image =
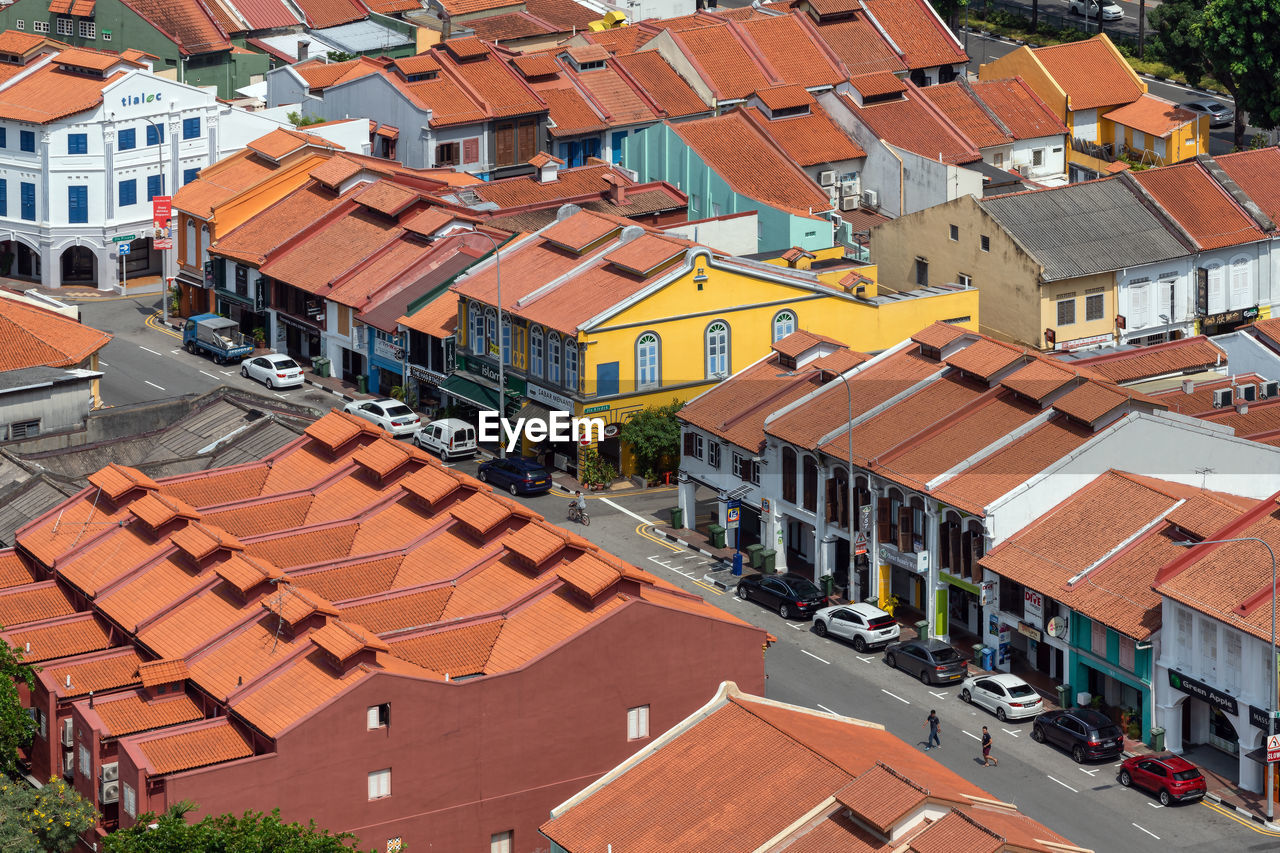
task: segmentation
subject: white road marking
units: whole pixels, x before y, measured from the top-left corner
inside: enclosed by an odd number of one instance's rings
[[[964,730],[962,730],[964,734],[974,739],[975,740],[980,740],[980,738],[976,735]]]
[[[829,664],[829,662],[807,651],[808,650],[801,649],[802,653],[803,653],[819,661],[824,664]]]
[[[1160,840],[1160,837],[1155,835],[1155,834],[1135,823],[1131,824],[1141,831],[1147,834],[1156,840]]]
[[[279,393],[274,393],[275,396],[282,399],[287,399],[287,395]]]
[[[151,385],[153,387],[159,390],[163,391],[167,390],[163,387],[151,382],[148,380],[144,380],[145,384]]]
[[[871,657],[867,657],[859,656],[855,655],[856,659],[862,662],[867,663],[872,662],[873,659]]]
[[[621,512],[644,524],[649,525],[654,523],[652,519],[647,519],[635,513],[615,502],[607,498],[600,498],[601,502],[612,507]]]
[[[222,375],[225,376],[231,376],[235,375],[235,371],[221,371]]]
[[[1052,776],[1048,776],[1046,777],[1055,782],[1061,786],[1073,792],[1079,793],[1077,789],[1059,780]]]
[[[106,362],[100,359],[99,364],[104,367],[109,367],[110,365]]]
[[[1020,732],[1016,730],[1011,730],[1002,728],[1001,730],[1007,734],[1011,736],[1016,738],[1020,736]]]
[[[821,704],[817,704],[817,707],[833,715],[839,716],[836,712],[832,710]]]
[[[207,372],[203,370],[201,370],[198,372],[216,381],[218,380],[218,377],[213,374]]]
[[[155,355],[163,357],[163,354],[156,351],[148,348],[144,346],[139,345],[139,348]]]
[[[179,354],[184,351],[176,348],[171,350],[171,354]]]
[[[796,630],[802,630],[805,628],[801,624],[792,622],[788,622],[787,625],[792,628]]]
[[[912,704],[907,700],[885,689],[881,688],[881,692],[886,694],[899,701],[905,704]]]
[[[932,691],[927,691],[932,695],[936,697],[941,699],[945,699],[950,698],[948,694]]]
[[[1158,809],[1163,808],[1162,804],[1157,803],[1149,802],[1147,803],[1150,807]]]
[[[1093,769],[1092,770],[1080,767],[1082,768],[1076,768],[1086,774],[1092,776],[1096,776],[1097,773],[1100,772],[1101,768]]]

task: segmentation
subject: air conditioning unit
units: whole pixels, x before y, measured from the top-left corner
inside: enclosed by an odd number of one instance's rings
[[[859,181],[855,178],[843,180],[840,184],[840,187],[843,194],[856,194],[859,188]]]
[[[62,726],[62,732],[61,741],[63,746],[70,747],[74,745],[74,723],[72,718],[63,719]]]
[[[819,172],[819,184],[825,187],[832,186],[835,182],[835,176],[836,174],[834,170],[828,170]]]
[[[118,778],[118,762],[110,762],[101,765],[100,772],[101,781],[106,782],[115,782]]]
[[[1227,388],[1213,390],[1213,408],[1226,408],[1231,406],[1233,401],[1233,396],[1232,389]]]
[[[868,189],[862,191],[862,201],[865,206],[872,209],[876,209],[879,205],[878,198],[878,192],[875,190]]]
[[[74,750],[69,750],[64,752],[63,769],[63,775],[67,777],[74,777],[75,763],[75,755]]]
[[[99,796],[99,804],[104,805],[118,802],[120,783],[117,781],[105,781],[100,785]]]
[[[847,196],[841,199],[840,208],[843,211],[857,210],[860,206],[860,197],[856,196]]]
[[[1261,384],[1260,389],[1260,399],[1270,399],[1280,395],[1280,383],[1273,381],[1269,381]]]
[[[839,192],[837,187],[833,186],[827,188],[827,193],[830,204],[835,207],[839,204],[840,200]]]
[[[1251,383],[1238,386],[1238,395],[1240,399],[1246,402],[1252,402],[1257,400],[1257,389],[1256,385]]]

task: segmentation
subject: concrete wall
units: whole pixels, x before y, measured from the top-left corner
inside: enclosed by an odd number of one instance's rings
[[[1212,341],[1227,353],[1227,366],[1230,374],[1256,373],[1270,380],[1280,380],[1280,355],[1262,344],[1254,336],[1241,331],[1237,331],[1223,335],[1215,336]]]
[[[0,440],[7,434],[6,425],[36,420],[40,421],[40,432],[62,432],[83,428],[92,400],[90,377],[86,376],[78,380],[60,381],[56,384],[12,391],[0,394]],[[5,443],[6,449],[13,449],[24,442]]]
[[[745,255],[755,253],[758,239],[758,214],[754,211],[663,227],[664,232],[706,245],[731,255]]]

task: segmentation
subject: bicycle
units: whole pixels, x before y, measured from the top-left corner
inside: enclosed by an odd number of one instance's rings
[[[580,508],[576,503],[570,503],[568,511],[568,520],[580,522],[584,526],[589,526],[590,520],[588,513],[584,508]]]

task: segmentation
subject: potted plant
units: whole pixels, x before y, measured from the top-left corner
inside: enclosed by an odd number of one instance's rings
[[[389,393],[392,398],[404,403],[406,395],[406,391],[404,387],[400,386],[393,386]]]
[[[266,331],[264,327],[256,327],[252,333],[256,348],[264,348],[266,345]]]

